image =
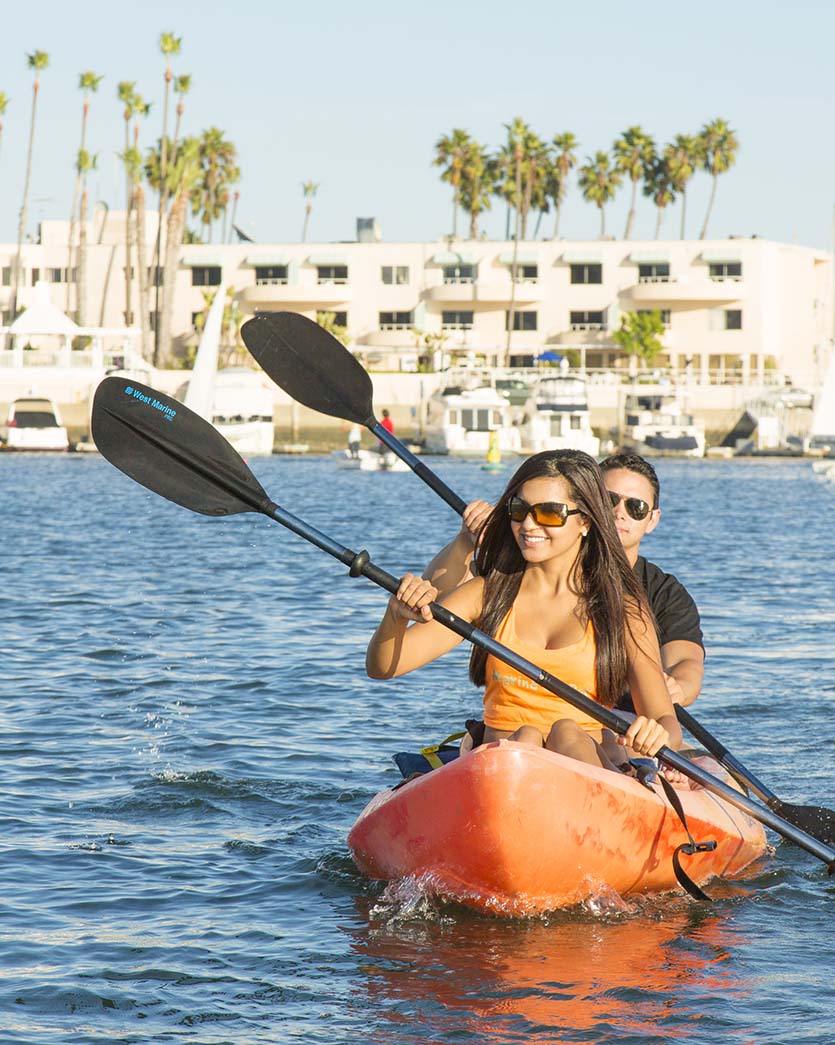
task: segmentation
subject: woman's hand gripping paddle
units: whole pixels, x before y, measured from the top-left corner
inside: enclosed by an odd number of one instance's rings
[[[373,414],[371,380],[357,360],[338,340],[312,320],[292,312],[276,312],[261,315],[243,325],[242,336],[249,350],[267,374],[293,398],[312,409],[368,427],[459,514],[463,514],[465,502],[446,486],[430,469],[378,423]],[[835,844],[835,811],[825,807],[798,805],[784,802],[768,789],[685,709],[676,704],[676,713],[681,724],[737,779],[784,819],[829,845]]]
[[[348,566],[351,576],[365,576],[391,594],[398,592],[399,580],[371,562],[367,551],[356,553],[332,540],[273,502],[240,456],[213,426],[175,400],[144,385],[116,377],[108,377],[97,388],[92,411],[92,434],[98,449],[111,463],[143,486],[180,505],[201,514],[223,516],[255,511],[270,517]],[[575,706],[620,736],[628,730],[628,721],[518,655],[435,602],[430,607],[434,618],[457,634],[480,647]],[[658,758],[822,860],[832,874],[835,869],[835,851],[754,802],[666,746],[658,752]]]

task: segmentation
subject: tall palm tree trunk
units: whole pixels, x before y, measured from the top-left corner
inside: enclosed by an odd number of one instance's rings
[[[637,180],[633,180],[632,185],[632,192],[630,205],[623,239],[628,240],[630,237],[636,213]]]
[[[605,209],[603,204],[599,204],[600,214],[600,236],[602,239],[605,235]]]
[[[704,240],[706,236],[709,222],[711,215],[715,197],[718,179],[718,175],[714,175],[713,178],[711,192],[703,225],[699,238],[700,240]]]
[[[77,270],[75,274],[76,280],[77,296],[76,307],[79,326],[83,327],[87,326],[87,226],[88,204],[88,189],[85,182],[82,188],[79,217],[79,241],[77,255]]]
[[[151,337],[149,318],[149,287],[146,236],[145,195],[141,180],[137,178],[134,190],[134,203],[133,210],[135,215],[136,229],[136,240],[137,270],[139,286],[139,314],[141,334],[141,353],[143,358],[147,360],[151,355],[150,347]],[[127,261],[130,268],[130,254]]]
[[[681,191],[681,199],[682,203],[681,210],[680,235],[681,240],[685,240],[686,214],[686,189],[683,187]]]
[[[509,365],[512,342],[512,336],[515,319],[515,303],[518,249],[520,236],[521,222],[521,171],[522,153],[521,146],[517,143],[515,152],[516,174],[515,197],[515,223],[514,242],[511,266],[511,288],[510,305],[507,316],[507,327],[504,366]]]
[[[33,97],[31,113],[24,186],[17,235],[17,248],[11,276],[10,309],[10,323],[15,320],[17,309],[17,298],[20,279],[22,256],[22,247],[26,225],[33,156],[33,148],[36,120],[36,112],[39,89],[39,78],[36,77],[33,87]]]
[[[159,365],[160,361],[168,361],[171,353],[171,332],[173,315],[174,289],[179,251],[185,231],[189,190],[182,187],[176,194],[170,209],[166,231],[165,259],[163,275],[164,292],[162,298],[162,312],[159,324],[157,350],[154,365]]]
[[[655,231],[655,238],[657,241],[660,237],[660,233],[664,214],[664,208],[659,206],[657,209],[657,217]]]

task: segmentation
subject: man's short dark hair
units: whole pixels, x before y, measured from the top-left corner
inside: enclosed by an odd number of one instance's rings
[[[660,500],[660,483],[656,472],[652,465],[643,457],[634,453],[625,452],[612,455],[601,461],[599,467],[604,473],[611,470],[620,469],[631,471],[645,478],[652,486],[654,493],[654,501],[653,508],[658,508]]]

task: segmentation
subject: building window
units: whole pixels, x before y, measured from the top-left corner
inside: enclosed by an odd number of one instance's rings
[[[725,262],[721,263],[709,263],[709,279],[716,281],[738,281],[742,279],[742,266],[741,262]]]
[[[154,333],[158,330],[160,321],[160,313],[154,310],[150,310],[148,315],[150,331]]]
[[[321,285],[332,284],[347,284],[348,280],[348,265],[319,265],[317,268],[317,284]]]
[[[517,264],[516,269],[516,283],[534,283],[538,282],[538,264]],[[510,268],[512,273],[512,264]]]
[[[31,285],[34,286],[40,279],[40,268],[33,268],[31,271]],[[25,285],[25,275],[22,281]]]
[[[443,271],[443,284],[471,284],[475,281],[476,273],[476,266],[472,264],[460,264],[451,266],[444,266]]]
[[[220,285],[221,279],[221,266],[192,266],[192,286],[216,286]]]
[[[570,282],[573,284],[602,284],[602,263],[570,264]]]
[[[406,266],[381,266],[381,280],[384,285],[409,285],[409,268]]]
[[[742,330],[742,309],[729,309],[724,312],[725,325],[724,326],[725,330]]]
[[[4,326],[10,325],[11,321],[11,310],[3,308],[0,314],[0,322]]]
[[[193,312],[191,314],[191,324],[193,329],[197,330],[199,326],[198,320],[205,314],[201,309],[201,311]]]
[[[317,311],[317,322],[322,322],[325,317],[334,317],[328,322],[332,325],[347,328],[348,324],[348,320],[347,311],[335,311],[327,310],[327,311]]]
[[[513,331],[535,331],[538,329],[537,325],[538,313],[535,311],[515,311],[513,317]],[[510,313],[506,311],[505,322],[505,330],[509,328]]]
[[[256,266],[255,271],[255,279],[256,285],[286,285],[288,282],[288,265],[276,265],[274,266]]]
[[[592,330],[606,330],[605,315],[605,311],[570,311],[570,329],[575,331]]]
[[[474,315],[474,311],[446,310],[442,312],[442,330],[471,330],[473,326]]]
[[[395,312],[388,311],[384,312],[379,312],[379,329],[383,331],[411,330],[413,326],[413,319],[412,312],[408,311]]]
[[[51,283],[61,283],[74,282],[76,278],[76,270],[68,268],[50,268],[44,269],[44,274],[47,281]]]
[[[669,328],[671,324],[671,309],[638,309],[636,314],[643,315],[650,315],[654,313],[660,315],[663,324],[665,328]]]
[[[163,270],[161,266],[148,266],[147,271],[147,279],[149,287],[155,286],[160,288],[162,285]]]
[[[649,263],[647,264],[639,264],[638,269],[638,283],[651,283],[670,282],[670,267],[669,263]]]
[[[4,266],[2,269],[2,286],[9,287],[11,284],[11,274],[12,270],[11,266]]]

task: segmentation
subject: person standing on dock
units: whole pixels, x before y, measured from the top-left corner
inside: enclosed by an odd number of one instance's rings
[[[361,433],[359,425],[354,423],[349,430],[347,439],[349,455],[351,459],[359,459],[359,454],[361,442]]]

